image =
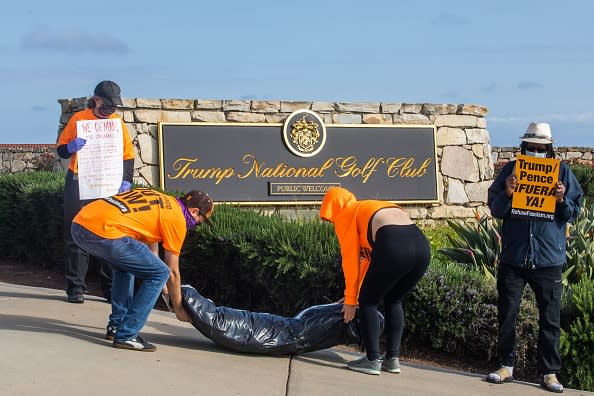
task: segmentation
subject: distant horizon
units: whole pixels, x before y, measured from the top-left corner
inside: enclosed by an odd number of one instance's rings
[[[485,117],[486,123],[486,129],[489,133],[490,143],[491,147],[519,147],[521,137],[530,122],[546,122],[550,124],[553,131],[554,143],[554,147],[583,147],[585,148],[594,147],[594,130],[592,133],[590,143],[584,142],[577,144],[567,143],[572,136],[579,140],[583,140],[579,135],[573,134],[563,134],[560,136],[555,132],[559,129],[582,129],[581,125],[574,125],[570,122],[563,120],[563,117],[555,116],[553,121],[547,121],[543,118],[539,118],[531,121],[527,119],[501,119],[494,116],[493,123],[495,127],[490,126],[489,107],[480,103],[458,103],[452,102],[446,103],[424,102],[400,101],[353,101],[341,100],[337,101],[323,100],[283,99],[262,98],[254,99],[244,97],[238,98],[177,98],[155,97],[131,97],[121,96],[125,100],[135,100],[139,99],[156,100],[168,99],[191,100],[212,100],[229,101],[233,100],[254,101],[319,102],[344,103],[397,103],[420,104],[443,105],[474,105],[486,107],[488,111]],[[509,125],[505,130],[512,130],[514,126],[518,125],[516,143],[496,143],[500,138],[494,139],[493,132],[502,133],[500,126]],[[5,142],[0,137],[0,144],[55,144],[55,142],[42,142],[26,141],[20,142],[16,140]],[[61,115],[59,107],[56,116],[56,120],[55,139],[57,140],[58,134],[59,122]],[[61,100],[72,100],[84,98],[88,98],[90,96],[77,96],[69,98],[60,98],[56,99],[56,103]],[[509,136],[514,134],[510,132],[505,132],[503,140],[510,141]],[[523,128],[522,123],[526,123]]]

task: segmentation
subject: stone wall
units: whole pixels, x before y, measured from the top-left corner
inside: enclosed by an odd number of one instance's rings
[[[32,170],[37,170],[54,171],[63,169],[63,166],[55,150],[55,145],[49,144],[0,144],[0,174],[15,173]]]
[[[406,205],[407,209],[412,217],[427,223],[446,218],[473,218],[475,210],[486,214],[486,201],[487,191],[494,169],[485,117],[488,109],[484,106],[468,104],[387,103],[373,102],[358,103],[344,102],[267,101],[245,100],[161,99],[123,99],[124,105],[120,112],[127,125],[136,150],[134,173],[134,181],[143,184],[158,184],[158,122],[208,122],[281,123],[295,110],[308,109],[320,115],[326,124],[380,124],[433,125],[437,127],[436,139],[437,145],[439,198],[442,204]],[[62,109],[60,130],[64,127],[71,115],[86,106],[86,98],[59,99]],[[269,208],[272,210],[281,210],[290,216],[302,216],[307,214],[294,209]]]
[[[573,163],[578,163],[588,165],[594,165],[594,148],[588,147],[555,147],[556,158]],[[492,158],[494,164],[503,164],[520,154],[518,147],[492,147]]]

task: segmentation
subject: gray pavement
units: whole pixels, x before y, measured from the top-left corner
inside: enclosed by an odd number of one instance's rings
[[[550,394],[534,384],[515,382],[510,384],[494,385],[483,381],[482,376],[406,364],[402,364],[402,374],[383,373],[378,377],[348,371],[344,363],[355,358],[355,354],[335,348],[296,356],[276,357],[240,354],[227,351],[215,345],[188,324],[177,321],[172,313],[154,310],[141,335],[158,346],[155,353],[136,352],[112,348],[111,343],[103,339],[110,306],[98,298],[89,295],[84,304],[67,304],[64,291],[0,283],[0,395],[42,395],[46,396],[97,395],[103,396],[176,394],[181,395],[342,395],[487,395],[491,396],[542,395]],[[565,395],[593,395],[593,393],[565,389]]]

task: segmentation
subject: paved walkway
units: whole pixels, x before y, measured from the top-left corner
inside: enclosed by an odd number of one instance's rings
[[[520,383],[492,385],[475,375],[404,364],[400,375],[384,373],[377,377],[352,372],[344,368],[345,362],[354,358],[354,354],[336,349],[329,349],[292,357],[274,357],[239,354],[223,350],[204,337],[190,325],[176,320],[173,314],[154,310],[142,334],[159,348],[154,354],[115,349],[103,339],[110,306],[98,298],[89,296],[84,304],[67,304],[63,291],[0,283],[0,395],[78,396],[83,395],[113,396],[128,395],[284,395],[292,396],[311,395],[331,396],[336,395],[448,395],[452,396],[482,395],[497,396],[550,395],[534,384]],[[593,395],[594,393],[566,390],[565,395]]]

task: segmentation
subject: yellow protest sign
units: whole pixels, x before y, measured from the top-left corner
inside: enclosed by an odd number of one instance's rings
[[[517,217],[529,220],[553,221],[556,204],[555,192],[559,173],[560,161],[556,159],[546,158],[538,158],[522,155],[517,158],[513,172],[515,173],[517,180],[516,186],[512,198],[512,208],[511,213],[512,217]]]

